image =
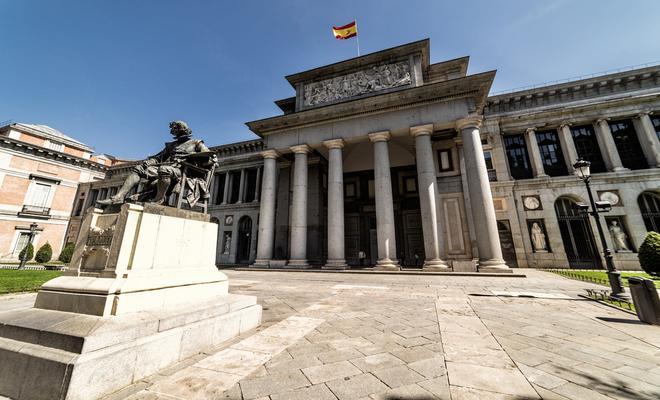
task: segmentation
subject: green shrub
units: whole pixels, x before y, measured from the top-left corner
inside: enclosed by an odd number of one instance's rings
[[[19,254],[19,260],[22,261],[29,261],[33,258],[34,254],[34,248],[32,244],[33,243],[28,243],[28,245],[27,246],[23,248]]]
[[[646,236],[642,244],[639,248],[638,256],[642,269],[650,275],[657,277],[660,277],[660,233],[651,231]]]
[[[75,248],[75,244],[70,242],[65,245],[60,254],[58,258],[58,260],[66,264],[68,264],[71,260],[74,250],[74,246]]]
[[[46,263],[50,261],[52,257],[52,249],[51,245],[47,242],[42,246],[40,247],[35,256],[35,261],[39,263]]]

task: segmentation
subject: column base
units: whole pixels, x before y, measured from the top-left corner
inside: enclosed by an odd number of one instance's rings
[[[451,271],[450,267],[446,264],[446,262],[440,259],[433,259],[429,260],[425,260],[422,271],[437,272],[444,272]]]
[[[308,262],[305,258],[301,260],[289,260],[286,266],[289,268],[301,268],[301,269],[310,267],[309,266]]]
[[[478,268],[478,272],[497,273],[510,273],[514,272],[505,264],[504,260],[498,260],[489,260],[479,261]]]
[[[348,268],[348,264],[347,266],[345,259],[340,259],[338,260],[327,260],[326,264],[322,266],[322,269],[333,270],[343,270]]]
[[[270,266],[270,261],[272,260],[266,259],[256,259],[253,264],[250,265],[250,267],[259,268],[269,268]]]
[[[621,167],[617,167],[613,168],[612,172],[619,172],[630,171],[630,169],[629,168]]]
[[[386,258],[377,261],[376,266],[372,269],[382,271],[398,271],[401,269],[399,265],[397,260],[393,260]]]

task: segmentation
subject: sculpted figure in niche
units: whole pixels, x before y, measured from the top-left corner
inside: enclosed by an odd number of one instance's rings
[[[627,235],[622,229],[617,220],[613,220],[610,225],[609,230],[615,250],[618,251],[631,251],[628,247],[627,240]]]
[[[531,237],[535,252],[536,251],[547,251],[547,247],[546,238],[542,228],[537,222],[533,222],[531,230]]]
[[[206,174],[213,169],[217,162],[216,154],[210,151],[202,140],[192,138],[192,131],[184,121],[174,121],[169,124],[171,134],[174,140],[165,144],[165,148],[157,154],[150,157],[132,168],[132,172],[126,178],[122,186],[116,194],[107,199],[96,201],[97,204],[102,205],[123,204],[127,199],[128,193],[143,181],[145,190],[132,196],[127,200],[149,202],[157,204],[165,204],[170,193],[181,193],[184,189],[184,185],[189,189],[186,199],[192,208],[200,198],[208,199],[209,195],[206,179]],[[189,167],[185,182],[181,181],[183,165]]]

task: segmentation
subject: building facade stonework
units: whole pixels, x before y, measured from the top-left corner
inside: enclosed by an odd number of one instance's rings
[[[276,102],[283,114],[246,123],[260,139],[215,147],[219,160],[209,212],[218,226],[217,265],[251,265],[270,268],[343,268],[374,266],[381,269],[418,268],[429,271],[509,271],[512,267],[604,268],[594,220],[575,212],[575,204],[588,202],[585,186],[571,168],[577,157],[592,162],[592,187],[597,200],[611,201],[613,210],[600,216],[617,265],[623,269],[639,269],[636,252],[648,230],[660,230],[660,65],[488,97],[495,71],[467,75],[468,57],[431,64],[427,39],[285,77],[296,94]],[[114,166],[105,182],[91,184],[99,188],[112,183]]]
[[[66,233],[76,195],[78,184],[103,179],[106,171],[113,161],[107,157],[95,155],[90,147],[48,126],[19,123],[9,123],[0,127],[0,261],[17,262],[20,251],[27,245],[30,234],[30,225],[36,222],[37,226],[32,242],[36,251],[42,245],[49,242],[53,251],[53,258],[57,257],[66,241]]]

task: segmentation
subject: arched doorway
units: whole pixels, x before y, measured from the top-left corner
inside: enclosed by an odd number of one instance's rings
[[[239,221],[238,226],[237,258],[237,263],[242,264],[248,264],[250,261],[251,233],[252,233],[252,222],[251,218],[247,216],[243,216]]]
[[[577,204],[572,199],[565,197],[560,197],[555,202],[555,209],[562,239],[565,251],[571,268],[582,269],[597,269],[602,268],[600,259],[587,214],[579,214],[575,206]]]
[[[649,191],[639,194],[638,203],[647,231],[651,231],[660,232],[660,195]]]

